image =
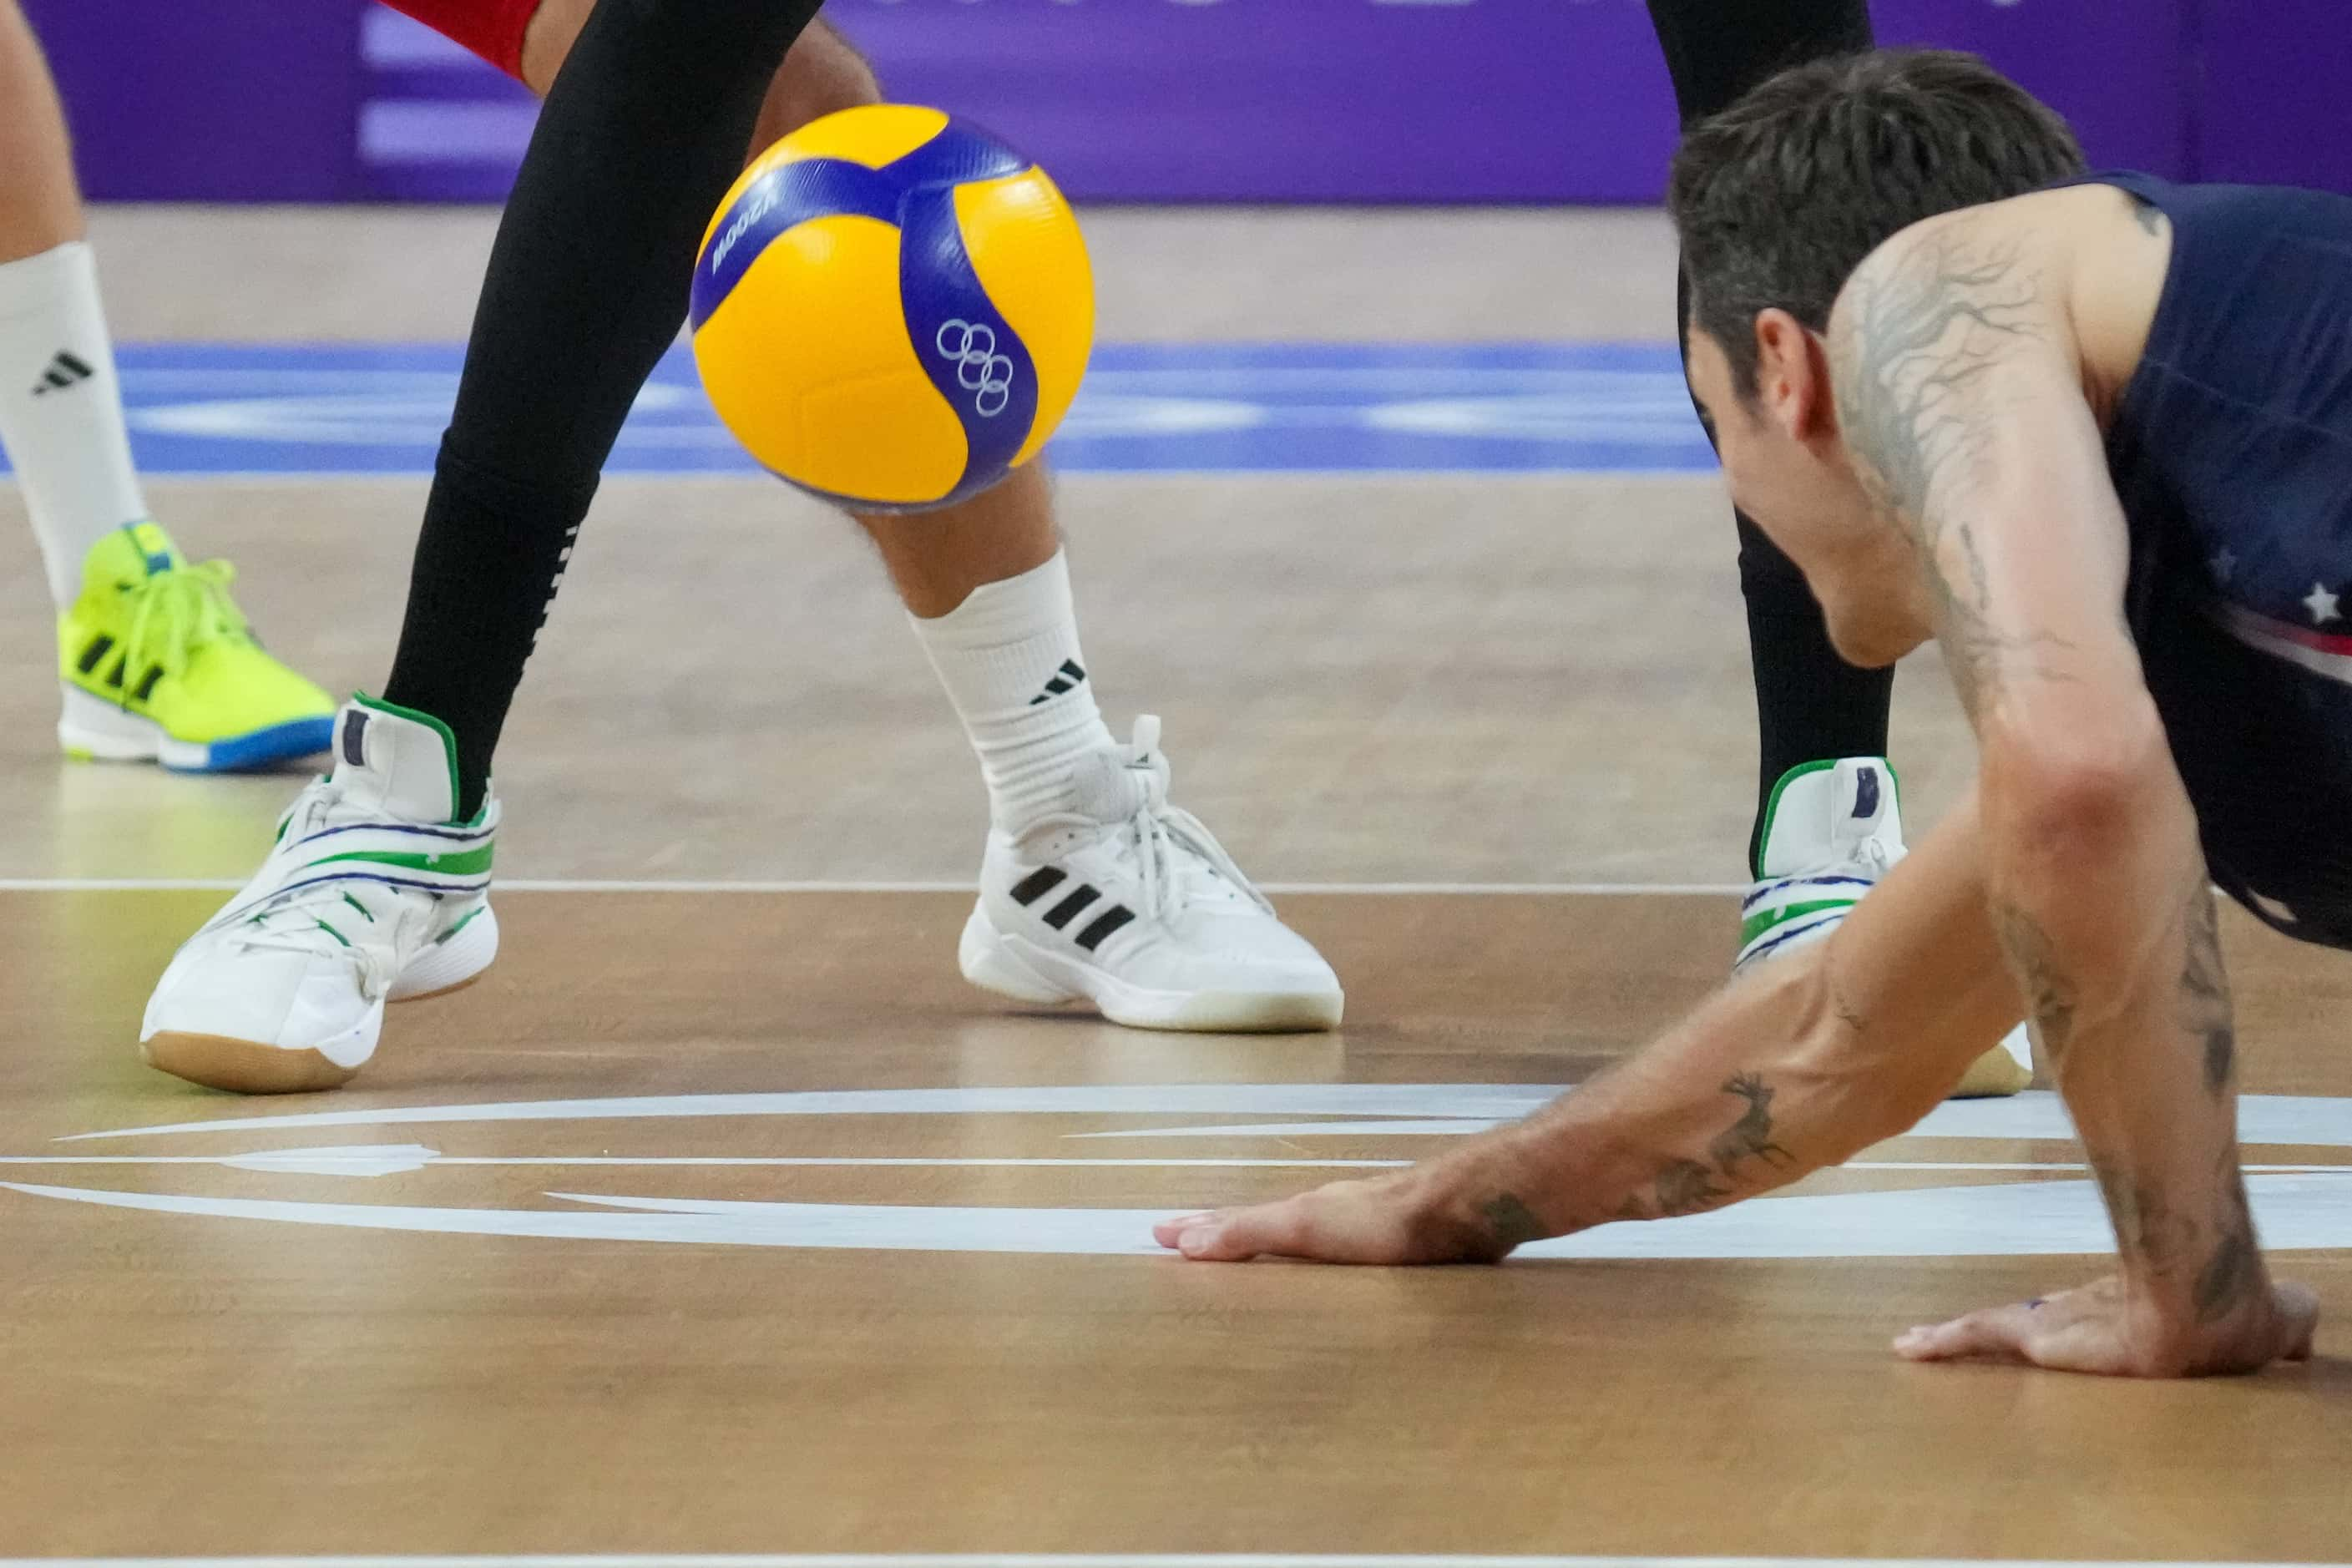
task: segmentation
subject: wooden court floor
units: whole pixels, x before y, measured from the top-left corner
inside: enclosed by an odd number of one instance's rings
[[[351,1091],[263,1104],[194,1090],[140,1068],[128,1048],[147,976],[212,894],[37,891],[0,896],[0,1555],[526,1552],[1412,1552],[2331,1560],[2352,1531],[2339,1471],[2352,1437],[2352,1375],[2337,1359],[2240,1383],[2155,1386],[1895,1363],[1885,1342],[1911,1321],[2080,1279],[2089,1258],[2029,1256],[2036,1185],[2096,1202],[2032,1100],[2008,1102],[1951,1135],[1906,1139],[1736,1216],[1768,1243],[1829,1256],[1559,1258],[1418,1273],[1197,1266],[1149,1256],[1148,1217],[1419,1155],[1542,1085],[1573,1082],[1714,981],[1731,906],[1714,897],[1328,895],[1286,900],[1352,982],[1349,1027],[1332,1038],[1178,1039],[1009,1010],[965,994],[949,968],[960,895],[513,893],[502,900],[510,952],[471,991],[395,1012],[380,1063]],[[2329,1025],[2345,980],[2233,922],[2253,1090],[2352,1092]],[[1989,1234],[1949,1234],[1923,1209],[1914,1251],[1985,1246],[1989,1256],[1845,1257],[1884,1217],[1776,1226],[1773,1209],[1975,1188]],[[2332,1169],[2352,1158],[2352,1098],[2304,1146],[2250,1146],[2250,1160]],[[2352,1307],[2345,1251],[2284,1255],[2339,1315]]]
[[[2352,1556],[2352,1374],[2336,1356],[2352,1301],[2351,1073],[2341,1038],[2352,968],[2231,921],[2258,1212],[2284,1273],[2318,1286],[2328,1310],[2315,1363],[2242,1382],[2151,1387],[1894,1362],[1885,1341],[1909,1322],[2083,1279],[2101,1241],[2096,1200],[2047,1095],[1956,1110],[1790,1193],[1717,1217],[1609,1230],[1501,1268],[1392,1272],[1189,1266],[1151,1253],[1150,1217],[1412,1160],[1590,1074],[1718,983],[1731,946],[1753,740],[1727,520],[1708,479],[1072,479],[1062,489],[1089,662],[1115,727],[1139,710],[1163,715],[1177,791],[1331,957],[1350,990],[1347,1028],[1332,1037],[1181,1038],[1010,1008],[963,987],[952,954],[985,820],[974,770],[877,570],[849,529],[760,482],[614,480],[601,499],[506,739],[501,960],[469,991],[394,1012],[379,1061],[341,1094],[262,1103],[201,1092],[142,1068],[131,1049],[146,991],[174,945],[253,866],[298,775],[196,781],[59,763],[30,547],[2,491],[0,678],[0,1558],[367,1553],[1519,1553],[2321,1562]],[[1113,336],[1364,336],[1368,300],[1405,300],[1401,336],[1664,332],[1657,225],[1463,218],[1443,245],[1393,219],[1125,216],[1096,226]],[[447,216],[152,215],[101,222],[124,272],[124,335],[461,336],[484,226]],[[415,480],[161,481],[155,508],[196,554],[226,552],[271,644],[339,689],[382,679],[424,489]],[[1916,828],[1966,784],[1966,736],[1931,658],[1901,677],[1895,752]],[[1326,295],[1302,302],[1220,256],[1344,257]],[[289,256],[299,277],[240,276],[250,257]]]

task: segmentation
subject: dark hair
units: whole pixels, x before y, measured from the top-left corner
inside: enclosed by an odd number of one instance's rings
[[[1848,277],[1873,250],[1908,226],[1935,215],[2020,195],[2084,171],[2083,153],[2063,119],[1974,55],[1951,51],[1878,50],[1816,61],[1781,72],[1690,130],[1674,161],[1668,199],[1691,289],[1692,324],[1715,338],[1727,353],[1739,395],[1753,395],[1758,359],[1752,322],[1760,310],[1779,307],[1819,332]]]

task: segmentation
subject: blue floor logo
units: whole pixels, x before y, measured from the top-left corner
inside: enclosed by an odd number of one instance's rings
[[[1097,351],[1085,387],[1051,450],[1063,471],[1106,473],[1688,473],[1710,471],[1714,461],[1685,395],[1672,344],[1555,343],[1512,345],[1105,345]],[[185,345],[127,346],[119,356],[137,458],[148,474],[312,473],[343,475],[427,473],[453,403],[461,354],[457,345]],[[640,395],[609,468],[640,475],[757,472],[712,416],[684,353],[669,355]]]

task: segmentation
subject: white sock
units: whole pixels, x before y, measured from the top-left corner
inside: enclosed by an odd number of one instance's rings
[[[0,437],[26,500],[57,605],[62,608],[79,595],[84,557],[102,535],[148,515],[130,454],[111,346],[103,316],[93,255],[88,244],[77,240],[24,259],[0,265]]]
[[[1046,813],[1066,808],[1068,776],[1077,757],[1113,742],[1100,717],[1080,653],[1066,558],[1059,550],[1048,562],[1021,575],[978,588],[950,614],[932,619],[910,618],[981,761],[995,827],[1016,837]]]

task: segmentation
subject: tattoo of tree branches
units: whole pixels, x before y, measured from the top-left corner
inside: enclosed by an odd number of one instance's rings
[[[1772,1141],[1773,1121],[1769,1108],[1776,1092],[1758,1074],[1737,1074],[1722,1085],[1722,1091],[1746,1100],[1748,1108],[1736,1123],[1710,1144],[1710,1156],[1725,1176],[1732,1177],[1740,1160],[1761,1157],[1769,1165],[1793,1164],[1796,1161],[1789,1152]]]
[[[1478,1212],[1486,1225],[1495,1246],[1502,1252],[1507,1252],[1522,1245],[1546,1237],[1550,1231],[1515,1194],[1503,1193],[1481,1204]]]
[[[1830,345],[1837,414],[1859,477],[1876,508],[1916,548],[1937,607],[1938,635],[1965,706],[1975,713],[1982,693],[2010,679],[2068,679],[2046,657],[2070,645],[2050,634],[2001,627],[1992,618],[1986,564],[1968,516],[1989,479],[1994,433],[2005,414],[1994,372],[2018,349],[2044,336],[2036,312],[2041,287],[2015,242],[1973,249],[1943,231],[1933,229],[1854,277],[1832,324]]]
[[[2200,866],[2186,913],[2186,957],[2180,980],[2181,1026],[2200,1044],[2206,1087],[2217,1099],[2227,1089],[2234,1075],[2235,1042],[2232,1000],[2219,941],[2217,907]]]
[[[2041,1041],[2053,1067],[2061,1065],[2072,1037],[2077,1001],[2076,986],[2061,965],[2051,940],[2032,918],[2012,905],[1995,905],[1990,912],[2000,944],[2025,989],[2029,1008],[2039,1028]]]

